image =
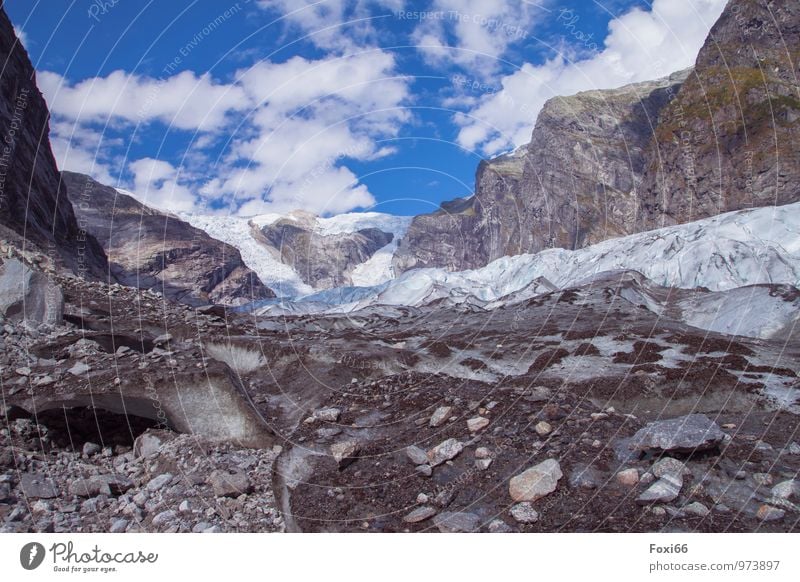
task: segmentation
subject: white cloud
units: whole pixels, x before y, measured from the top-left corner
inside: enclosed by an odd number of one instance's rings
[[[235,203],[246,203],[241,212],[286,211],[301,208],[321,213],[342,212],[374,204],[374,197],[352,171],[343,166],[349,160],[370,160],[387,155],[392,149],[379,146],[379,140],[395,134],[411,116],[403,106],[408,97],[408,78],[397,76],[394,56],[375,48],[347,56],[310,60],[297,56],[278,64],[266,60],[236,73],[234,81],[224,86],[208,76],[185,72],[160,82],[122,72],[70,84],[56,73],[40,73],[40,84],[50,103],[54,118],[50,135],[61,168],[88,173],[103,181],[111,182],[110,160],[103,157],[110,144],[102,138],[132,124],[159,123],[171,128],[198,132],[178,169],[166,161],[148,157],[128,164],[132,185],[125,184],[145,203],[175,211],[194,211],[210,199],[219,198]],[[207,154],[220,140],[227,141],[227,150],[216,165],[209,162]]]
[[[104,123],[117,119],[132,123],[145,123],[156,120],[175,128],[185,130],[214,131],[224,126],[230,112],[246,110],[250,103],[240,86],[216,83],[209,74],[197,75],[189,70],[161,80],[120,71],[111,72],[108,76],[88,79],[72,85],[59,74],[42,70],[38,75],[38,83],[48,102],[52,113],[80,123]]]
[[[170,163],[160,160],[149,158],[144,158],[131,163],[128,167],[133,176],[133,192],[138,199],[148,206],[174,212],[196,212],[202,207],[198,202],[197,196],[187,187],[178,183],[179,171]]]
[[[344,160],[371,160],[389,153],[377,143],[383,137],[394,135],[410,117],[403,105],[408,97],[408,79],[395,76],[395,61],[391,54],[376,49],[349,56],[311,60],[295,57],[282,64],[262,62],[236,76],[238,81],[254,101],[259,101],[248,120],[255,132],[252,136],[234,140],[229,161],[238,165],[223,181],[222,190],[236,193],[238,198],[249,200],[240,213],[289,210],[300,208],[320,213],[334,213],[374,204],[374,198],[351,171],[341,166]],[[264,200],[259,194],[268,190],[270,195]]]
[[[502,91],[484,96],[478,105],[454,117],[460,128],[458,143],[467,149],[478,149],[487,156],[527,143],[538,113],[546,100],[559,95],[568,95],[585,90],[609,88],[660,77],[692,65],[711,27],[725,7],[727,0],[654,0],[650,12],[636,8],[611,21],[603,50],[583,58],[573,58],[577,51],[568,54],[562,53],[540,65],[525,63],[515,72],[501,79]]]
[[[90,175],[102,183],[112,185],[117,182],[112,176],[111,166],[105,154],[115,146],[121,144],[121,140],[103,140],[103,135],[96,130],[73,123],[61,120],[52,120],[50,128],[50,142],[53,153],[59,168]]]
[[[290,28],[298,31],[317,47],[342,54],[356,51],[365,46],[374,46],[379,36],[371,18],[376,15],[384,15],[402,9],[406,0],[258,0],[258,6],[266,10],[279,13]]]
[[[497,71],[501,59],[511,45],[524,41],[536,20],[549,14],[540,5],[528,2],[510,2],[506,0],[433,0],[428,10],[437,16],[422,20],[412,35],[412,39],[431,65],[446,66],[453,64],[469,70],[471,74],[486,77]]]

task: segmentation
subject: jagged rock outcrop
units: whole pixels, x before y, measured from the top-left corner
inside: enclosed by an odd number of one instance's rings
[[[257,234],[259,240],[276,251],[282,263],[291,266],[304,282],[318,289],[325,289],[353,285],[351,277],[354,268],[364,263],[379,250],[393,241],[394,235],[376,228],[364,228],[353,232],[334,234],[323,234],[315,231],[316,217],[296,211],[288,217],[261,227]]]
[[[800,64],[800,4],[796,3],[731,0],[711,32],[690,74],[678,73],[661,81],[640,83],[610,91],[594,91],[548,100],[538,118],[530,144],[516,153],[481,163],[477,173],[475,195],[443,206],[437,213],[416,217],[396,254],[394,265],[399,273],[414,267],[443,267],[454,270],[480,267],[501,256],[540,251],[546,247],[578,248],[603,240],[668,225],[687,222],[737,209],[789,203],[800,199],[800,86],[797,81]]]
[[[20,248],[41,251],[56,265],[66,267],[77,273],[101,278],[106,272],[106,261],[102,249],[93,236],[80,228],[59,179],[59,172],[49,144],[49,113],[45,101],[37,87],[34,69],[4,10],[0,9],[0,131],[0,235]]]
[[[642,192],[640,230],[686,222],[732,210],[793,202],[800,199],[800,81],[800,2],[768,2],[760,0],[732,0],[715,25],[698,56],[695,69],[671,103],[663,110],[648,159],[648,166]]]
[[[82,174],[63,172],[62,179],[82,227],[96,237],[108,255],[111,273],[122,284],[145,289],[154,288],[170,298],[192,305],[211,303],[236,305],[275,296],[243,262],[239,250],[209,236],[203,231],[175,217],[145,206],[135,199]]]
[[[645,170],[646,150],[652,139],[659,113],[675,94],[686,76],[685,71],[660,80],[634,84],[619,89],[591,91],[549,100],[540,113],[529,144],[513,153],[481,163],[477,170],[475,196],[446,204],[436,213],[416,217],[395,258],[395,267],[400,272],[416,267],[442,267],[457,270],[480,267],[499,257],[537,251],[550,247],[577,248],[633,232],[637,213],[637,191]]]

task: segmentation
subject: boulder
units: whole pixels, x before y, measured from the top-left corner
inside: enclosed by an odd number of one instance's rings
[[[518,523],[535,523],[539,518],[539,514],[533,507],[530,502],[521,502],[511,507],[510,513]]]
[[[429,450],[427,454],[430,466],[434,467],[454,458],[463,451],[464,444],[454,438],[450,438]]]
[[[44,475],[35,473],[23,473],[20,477],[20,487],[25,498],[32,499],[49,499],[58,497],[58,489],[53,481]]]
[[[449,419],[452,413],[452,407],[448,406],[444,406],[436,409],[432,415],[429,422],[429,426],[435,428],[440,426]]]
[[[672,452],[685,453],[690,453],[712,449],[716,447],[723,441],[725,434],[716,423],[703,414],[691,414],[681,417],[649,423],[632,437],[630,444],[631,450],[650,453]]]
[[[39,324],[59,325],[62,321],[64,301],[63,294],[60,287],[53,282],[48,276],[41,272],[32,269],[16,259],[7,259],[0,266],[0,314],[4,317],[11,320],[24,320]]]
[[[407,523],[417,523],[428,519],[436,515],[437,511],[435,508],[428,506],[423,506],[415,509],[404,517],[403,521]]]
[[[252,486],[249,479],[246,474],[240,472],[230,473],[226,471],[215,471],[208,477],[208,483],[212,486],[215,497],[237,497],[243,494],[249,494],[252,490]]]
[[[667,503],[672,501],[678,497],[683,484],[681,478],[670,474],[666,474],[655,482],[637,498],[637,503],[644,505],[652,503]]]
[[[553,492],[557,487],[558,482],[563,476],[559,463],[554,459],[548,459],[512,478],[509,484],[509,492],[512,499],[517,502],[530,501],[535,501]]]

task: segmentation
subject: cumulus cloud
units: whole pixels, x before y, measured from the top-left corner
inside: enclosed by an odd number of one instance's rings
[[[584,49],[566,50],[540,65],[525,63],[515,72],[501,79],[502,91],[485,95],[477,105],[454,117],[460,128],[457,142],[465,148],[478,150],[489,156],[509,148],[527,143],[538,113],[547,99],[560,95],[568,95],[585,90],[610,88],[660,77],[692,65],[711,27],[725,7],[727,0],[654,0],[650,11],[635,8],[610,22],[604,48],[587,56]],[[555,13],[568,35],[579,27],[569,9]]]
[[[133,192],[139,200],[148,206],[174,212],[197,212],[202,206],[196,195],[186,186],[179,184],[179,170],[166,161],[149,158],[143,158],[129,164],[129,169],[133,176]]]
[[[61,168],[87,173],[112,183],[103,135],[114,135],[117,128],[158,123],[171,130],[194,132],[192,143],[183,156],[180,169],[165,161],[149,157],[126,165],[132,184],[122,183],[147,204],[175,211],[194,211],[211,199],[224,199],[245,213],[302,209],[325,213],[337,213],[371,205],[376,201],[370,192],[344,164],[349,160],[373,160],[392,152],[378,145],[379,140],[396,133],[410,115],[403,105],[409,95],[409,79],[397,75],[394,56],[377,48],[346,56],[329,56],[314,60],[296,56],[282,63],[263,61],[237,72],[230,83],[219,83],[209,76],[185,72],[160,80],[119,71],[106,76],[73,83],[54,73],[40,72],[40,85],[55,115],[50,136]],[[221,139],[227,146],[217,164],[209,164],[207,154]]]
[[[431,65],[438,66],[456,65],[468,69],[473,74],[485,77],[498,70],[499,60],[505,55],[510,46],[527,38],[529,30],[539,18],[548,14],[538,5],[526,2],[510,2],[506,0],[432,0],[428,12],[434,16],[421,20],[411,37]]]
[[[258,0],[257,5],[265,10],[279,14],[290,30],[299,32],[310,42],[320,48],[342,54],[356,51],[365,46],[374,46],[378,39],[377,29],[372,19],[384,17],[403,8],[406,0]]]
[[[223,189],[250,201],[241,211],[280,211],[303,208],[317,212],[335,213],[373,204],[374,198],[351,171],[341,165],[344,160],[373,160],[392,152],[377,145],[381,138],[395,134],[410,115],[402,105],[408,97],[408,79],[394,75],[395,63],[391,54],[375,50],[346,57],[311,60],[295,57],[280,65],[264,62],[240,73],[237,79],[254,100],[260,101],[248,121],[256,131],[252,137],[235,140],[230,161],[240,165],[223,183]],[[258,194],[269,189],[267,200],[260,199]]]
[[[208,74],[197,75],[189,70],[160,80],[117,70],[104,77],[92,78],[73,84],[57,73],[43,71],[38,74],[38,83],[48,102],[53,113],[67,119],[83,123],[106,123],[113,119],[123,120],[132,123],[143,123],[157,120],[177,129],[200,131],[211,131],[219,129],[226,125],[230,112],[246,110],[250,103],[240,86],[218,83]]]

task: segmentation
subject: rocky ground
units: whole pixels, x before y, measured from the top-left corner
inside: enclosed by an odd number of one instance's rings
[[[175,304],[154,293],[48,274],[64,293],[61,323],[23,323],[10,307],[1,323],[3,349],[0,372],[4,421],[0,429],[0,520],[2,531],[329,531],[789,531],[798,530],[800,439],[797,421],[799,352],[793,340],[765,341],[705,332],[632,306],[609,281],[543,296],[489,312],[471,304],[402,308],[374,307],[351,315],[266,318]]]

